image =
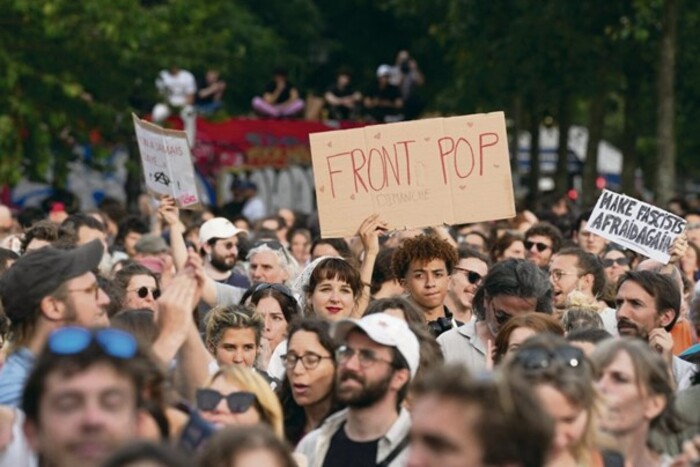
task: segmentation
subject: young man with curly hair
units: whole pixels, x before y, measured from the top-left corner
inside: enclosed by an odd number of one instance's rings
[[[395,252],[392,259],[392,266],[394,273],[412,301],[421,309],[432,332],[437,336],[453,327],[452,313],[448,310],[444,304],[448,292],[450,276],[458,260],[457,253],[452,245],[436,236],[430,235],[422,235],[406,240]]]

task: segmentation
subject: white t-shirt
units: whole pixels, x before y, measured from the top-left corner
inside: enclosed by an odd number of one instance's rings
[[[166,97],[167,103],[173,106],[181,107],[189,103],[187,98],[196,93],[197,88],[194,76],[188,70],[179,70],[177,74],[173,74],[168,70],[162,70],[159,75],[156,81],[156,85],[159,91]]]

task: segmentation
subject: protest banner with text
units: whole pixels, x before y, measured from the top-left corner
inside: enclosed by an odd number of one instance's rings
[[[362,220],[372,213],[379,213],[392,230],[501,219],[515,216],[515,210],[504,113],[495,113],[422,120],[311,134],[310,141],[322,237],[353,236]]]
[[[675,238],[685,230],[686,222],[683,218],[654,206],[622,194],[604,190],[599,198],[587,224],[587,230],[618,244],[665,264],[670,260],[669,249]]]
[[[193,163],[188,142],[184,131],[169,130],[140,119],[132,114],[136,134],[145,178],[146,187],[150,195],[158,198],[164,195],[170,195],[175,199],[179,208],[186,209],[201,209],[200,198],[197,190]]]

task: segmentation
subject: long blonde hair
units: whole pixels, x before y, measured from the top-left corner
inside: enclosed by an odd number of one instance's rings
[[[211,386],[218,378],[222,378],[227,382],[239,387],[243,391],[247,391],[255,394],[261,418],[266,423],[272,428],[274,432],[280,439],[284,440],[284,421],[281,405],[277,397],[265,379],[254,370],[249,368],[236,365],[222,367],[215,373],[207,383],[207,387]]]

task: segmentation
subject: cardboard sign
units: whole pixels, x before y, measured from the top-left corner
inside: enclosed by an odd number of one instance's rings
[[[137,116],[132,114],[136,134],[145,178],[146,188],[151,195],[158,198],[164,195],[170,195],[175,199],[178,207],[182,209],[201,209],[200,199],[196,186],[193,162],[185,132],[173,130],[164,129],[157,125],[141,120]]]
[[[670,256],[668,251],[675,238],[685,230],[686,222],[683,218],[654,206],[622,194],[604,190],[599,198],[587,224],[587,230],[618,244],[665,264],[669,262]]]
[[[310,141],[322,237],[353,236],[363,220],[372,213],[379,213],[392,230],[501,219],[515,216],[515,210],[504,114],[496,113],[422,120],[311,134]]]

